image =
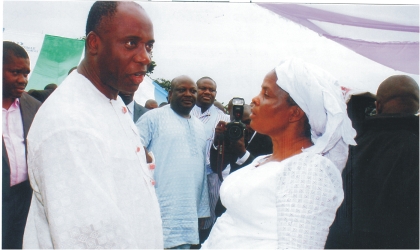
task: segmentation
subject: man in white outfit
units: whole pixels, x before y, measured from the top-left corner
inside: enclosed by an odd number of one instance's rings
[[[214,105],[215,99],[217,92],[217,84],[211,77],[202,77],[196,82],[198,90],[197,95],[197,101],[190,114],[200,119],[199,120],[205,125],[206,141],[206,167],[208,182],[208,186],[210,210],[210,217],[206,219],[201,219],[199,227],[200,229],[200,243],[203,243],[207,238],[216,219],[215,213],[215,209],[219,196],[219,191],[221,183],[217,174],[213,172],[210,166],[210,149],[213,144],[215,129],[219,121],[230,122],[230,117]]]
[[[154,39],[152,22],[142,7],[133,2],[105,2],[94,2],[89,14],[86,29],[85,57],[77,69],[71,73],[49,98],[37,115],[28,136],[28,162],[30,183],[34,191],[23,242],[23,248],[130,248],[134,249],[163,248],[162,225],[159,206],[155,192],[152,168],[146,162],[145,151],[133,121],[124,103],[118,95],[119,91],[134,92],[143,80],[150,62]]]

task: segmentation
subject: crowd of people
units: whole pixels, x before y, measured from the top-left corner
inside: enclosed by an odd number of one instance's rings
[[[43,90],[25,91],[30,71],[30,59],[24,48],[13,42],[3,41],[2,249],[81,248],[182,249],[283,248],[419,248],[419,87],[415,80],[405,75],[390,76],[380,84],[376,94],[357,110],[349,108],[338,82],[331,74],[316,66],[297,58],[284,59],[262,78],[261,91],[247,104],[233,97],[226,108],[216,100],[217,82],[207,75],[197,80],[183,74],[172,79],[166,103],[149,100],[142,106],[134,100],[134,94],[143,80],[151,60],[154,41],[153,23],[142,7],[134,2],[97,1],[91,6],[86,25],[85,55],[80,64],[72,69],[61,85],[50,84]],[[241,135],[236,138],[229,135],[234,122]]]

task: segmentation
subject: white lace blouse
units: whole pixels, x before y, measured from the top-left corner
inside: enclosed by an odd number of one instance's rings
[[[304,152],[279,162],[270,162],[256,167],[266,156],[258,157],[249,165],[229,175],[223,183],[220,190],[221,200],[227,210],[216,222],[207,240],[201,248],[281,248],[323,248],[329,231],[329,227],[334,220],[336,211],[343,199],[342,181],[340,172],[332,162],[326,158],[316,154]]]

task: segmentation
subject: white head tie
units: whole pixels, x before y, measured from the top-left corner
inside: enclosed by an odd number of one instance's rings
[[[277,81],[278,86],[288,93],[308,117],[311,128],[311,137],[314,145],[304,150],[306,152],[312,152],[317,154],[321,154],[330,159],[337,167],[341,171],[344,169],[348,155],[348,145],[356,145],[354,139],[356,133],[347,114],[345,101],[340,88],[336,79],[327,72],[313,65],[307,63],[297,58],[292,58],[281,62],[275,69],[278,80]]]

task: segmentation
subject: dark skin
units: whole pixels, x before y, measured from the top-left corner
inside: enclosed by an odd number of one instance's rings
[[[119,91],[131,92],[133,93],[137,90],[140,83],[142,82],[147,71],[147,66],[151,61],[151,56],[154,40],[153,26],[150,19],[141,7],[131,2],[119,2],[115,15],[111,18],[104,18],[108,20],[102,20],[97,31],[92,31],[87,35],[86,42],[86,52],[85,57],[77,69],[79,73],[83,75],[92,82],[95,87],[109,99],[116,99]]]
[[[206,111],[212,106],[215,101],[216,93],[217,86],[215,82],[209,79],[202,79],[197,82],[198,93],[197,98],[197,106],[201,108],[202,113]]]
[[[130,2],[119,2],[115,15],[110,19],[102,20],[97,32],[92,31],[87,35],[86,42],[86,50],[85,57],[77,68],[78,72],[90,80],[97,89],[108,98],[116,100],[120,91],[127,93],[134,93],[142,82],[147,71],[147,66],[151,61],[151,57],[154,41],[153,25],[146,13],[140,6]],[[147,161],[149,164],[152,160],[146,149],[146,155]]]
[[[281,89],[277,84],[277,77],[275,71],[271,70],[266,76],[262,84],[260,93],[252,99],[251,110],[251,127],[257,132],[268,135],[272,139],[273,145],[273,154],[262,164],[272,161],[281,161],[285,159],[298,154],[302,152],[302,148],[307,148],[313,145],[310,139],[304,136],[304,130],[305,114],[299,106],[290,106],[287,101],[288,97],[288,93]]]
[[[5,62],[3,62],[3,95],[2,104],[4,109],[9,109],[12,104],[16,99],[16,98],[20,98],[26,87],[28,82],[28,76],[30,72],[30,63],[29,58],[25,58],[17,57],[12,54],[10,54]]]
[[[119,95],[125,104],[126,105],[127,105],[133,101],[134,97],[134,92],[132,93],[123,91],[119,91],[118,95]]]
[[[187,76],[180,76],[175,78],[171,82],[171,89],[168,94],[168,97],[170,101],[170,105],[172,110],[176,113],[182,117],[186,118],[190,118],[190,112],[194,106],[196,102],[197,96],[197,86],[191,78]]]
[[[418,85],[415,80],[408,76],[404,75],[396,75],[388,78],[382,82],[378,88],[377,93],[376,108],[377,114],[416,114],[419,109],[419,89]]]

